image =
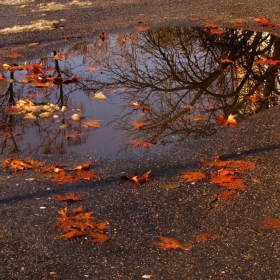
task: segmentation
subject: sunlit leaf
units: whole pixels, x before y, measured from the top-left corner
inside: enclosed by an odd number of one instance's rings
[[[90,163],[85,163],[81,165],[79,165],[73,168],[73,170],[89,170],[90,166]]]
[[[101,120],[89,120],[85,121],[81,123],[81,127],[87,128],[91,127],[98,128],[100,127],[100,124]]]

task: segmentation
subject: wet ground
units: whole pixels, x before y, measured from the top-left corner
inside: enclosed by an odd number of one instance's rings
[[[1,21],[1,31],[15,24],[26,25],[43,17],[51,21],[56,19],[55,26],[48,30],[48,22],[42,24],[47,30],[1,35],[1,57],[3,80],[1,85],[2,103],[1,137],[3,154],[1,160],[16,156],[24,160],[31,156],[35,160],[46,161],[45,166],[59,165],[72,174],[75,166],[90,162],[90,170],[100,174],[101,179],[83,180],[59,185],[43,174],[33,170],[15,171],[3,167],[0,171],[0,205],[2,221],[0,239],[1,257],[0,274],[3,279],[261,279],[278,279],[279,271],[279,181],[279,117],[278,37],[270,34],[276,34],[279,20],[273,1],[266,3],[255,1],[246,5],[238,2],[217,3],[191,2],[186,10],[184,0],[170,3],[152,2],[98,2],[88,1],[93,7],[77,7],[75,15],[67,8],[56,5],[57,11],[50,5],[51,11],[45,11],[50,1],[26,1],[25,6],[12,6]],[[53,200],[54,196],[67,194],[73,191],[85,198],[73,206],[83,205],[85,211],[93,211],[97,222],[108,221],[109,227],[103,232],[113,239],[103,243],[92,243],[87,235],[68,240],[58,237],[63,231],[52,227],[57,217],[57,211],[66,205]],[[232,193],[232,186],[224,188],[212,182],[213,174],[219,167],[201,165],[201,158],[213,160],[218,154],[222,160],[245,160],[256,164],[255,170],[234,171],[235,176],[240,176],[243,183]],[[158,241],[158,236],[174,238],[187,246],[192,246],[191,250],[160,249],[153,243]],[[123,144],[128,153],[116,156],[106,156],[107,141],[117,129],[121,140],[113,140],[114,152]],[[207,176],[204,180],[185,180],[174,177],[184,171],[199,171]],[[126,179],[150,171],[151,181],[137,187]],[[45,119],[41,115],[45,102],[60,108]],[[271,20],[265,28],[271,33],[256,33],[264,28],[253,20],[266,16]],[[139,139],[151,144],[150,150],[142,147],[133,149],[130,142]],[[271,230],[263,230],[261,220],[277,219]],[[207,23],[226,23],[219,27],[194,28],[187,25],[202,26]],[[236,196],[228,199],[218,198],[223,190]],[[90,121],[101,120],[100,127],[90,126]],[[104,129],[108,129],[107,124],[112,124],[104,144]],[[28,119],[32,107],[36,120]],[[83,116],[79,121],[71,119],[74,114]],[[107,35],[104,41],[99,35],[104,29]],[[94,12],[102,18],[90,17],[89,11]],[[227,118],[230,114],[237,115],[230,123]],[[16,104],[17,100],[26,100],[22,105]],[[206,9],[209,20],[203,19]],[[139,6],[145,12],[139,15]],[[98,147],[90,148],[93,141]],[[65,5],[71,1],[58,1]],[[56,53],[68,57],[55,57]],[[18,53],[25,57],[14,57]],[[240,26],[233,28],[234,23]]]

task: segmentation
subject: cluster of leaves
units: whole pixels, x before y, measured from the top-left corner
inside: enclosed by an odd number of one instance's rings
[[[68,239],[80,236],[90,236],[94,238],[89,241],[102,243],[112,239],[106,235],[103,231],[108,228],[108,221],[100,222],[95,222],[93,217],[94,212],[92,211],[85,212],[82,205],[72,209],[71,211],[68,210],[69,204],[75,202],[80,201],[84,198],[82,196],[78,196],[73,192],[69,194],[64,196],[58,195],[55,198],[57,201],[66,203],[66,207],[58,211],[59,216],[56,222],[52,227],[53,228],[59,227],[64,233],[60,237]]]
[[[90,168],[90,163],[86,163],[75,167],[68,173],[62,166],[58,165],[53,165],[47,168],[43,168],[46,162],[41,162],[35,161],[31,158],[24,160],[17,158],[9,158],[3,161],[3,167],[6,168],[12,169],[16,171],[21,171],[25,170],[32,169],[38,173],[43,174],[54,182],[58,184],[72,183],[83,180],[101,179],[100,174],[94,172],[89,170]]]
[[[200,162],[203,166],[220,167],[220,169],[211,173],[210,176],[210,182],[216,184],[227,189],[223,191],[215,197],[214,201],[219,200],[227,200],[233,198],[235,198],[237,194],[237,190],[245,191],[247,186],[239,175],[241,173],[246,170],[255,170],[255,163],[249,161],[243,160],[221,160],[217,155],[214,160],[208,161],[204,159],[201,159]],[[196,172],[181,172],[175,176],[177,177],[175,178],[184,179],[188,182],[192,182],[203,179],[207,178],[206,174],[199,171]]]

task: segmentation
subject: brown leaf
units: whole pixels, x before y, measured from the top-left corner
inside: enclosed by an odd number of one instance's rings
[[[192,249],[194,247],[191,245],[182,245],[178,240],[171,238],[162,236],[158,236],[158,237],[160,240],[160,242],[152,242],[152,243],[160,248],[165,249],[180,249],[188,251]]]
[[[152,123],[148,122],[146,122],[139,120],[137,120],[133,122],[133,126],[137,129],[139,129],[143,127],[144,126],[150,125]]]

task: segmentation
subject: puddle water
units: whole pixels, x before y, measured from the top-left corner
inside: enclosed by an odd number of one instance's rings
[[[165,145],[212,134],[218,130],[227,128],[216,124],[222,115],[226,120],[230,114],[235,115],[238,123],[244,117],[279,104],[279,93],[280,39],[270,34],[228,28],[224,34],[212,34],[209,29],[196,27],[188,28],[175,27],[153,29],[141,32],[105,36],[105,40],[97,38],[91,42],[79,43],[47,55],[40,60],[29,61],[24,64],[16,63],[21,57],[12,59],[16,64],[6,63],[3,55],[1,72],[3,77],[0,83],[0,152],[4,154],[25,153],[46,153],[50,154],[73,153],[113,153],[123,149],[131,149]]]

